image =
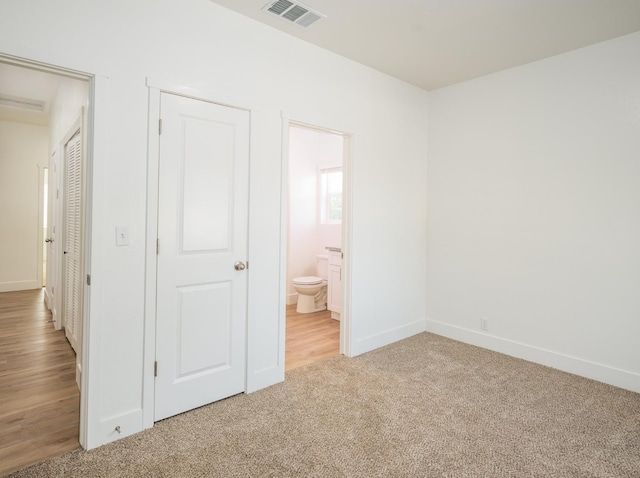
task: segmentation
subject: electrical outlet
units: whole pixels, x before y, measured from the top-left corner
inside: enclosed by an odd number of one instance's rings
[[[116,229],[116,246],[128,246],[129,244],[129,230],[127,226],[117,226]]]
[[[489,327],[488,318],[484,317],[481,317],[480,322],[480,326],[481,330],[486,331],[490,330],[489,329]]]

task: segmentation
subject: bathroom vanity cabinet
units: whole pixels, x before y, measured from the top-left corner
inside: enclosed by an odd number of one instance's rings
[[[342,308],[342,275],[341,271],[342,265],[342,251],[330,250],[328,252],[328,273],[327,296],[327,307],[331,312],[331,316],[333,319],[340,320]]]

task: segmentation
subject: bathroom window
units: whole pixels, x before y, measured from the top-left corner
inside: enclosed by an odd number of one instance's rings
[[[342,220],[342,186],[343,180],[342,167],[320,167],[320,196],[319,200],[320,204],[320,215],[321,223],[326,224],[340,224]]]

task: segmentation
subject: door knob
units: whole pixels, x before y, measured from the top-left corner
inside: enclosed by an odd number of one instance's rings
[[[245,270],[246,266],[243,262],[239,261],[237,261],[236,263],[235,261],[234,267],[236,271],[240,271]]]
[[[55,240],[52,238],[48,238],[44,240],[46,241],[44,242],[49,243],[51,243]]]

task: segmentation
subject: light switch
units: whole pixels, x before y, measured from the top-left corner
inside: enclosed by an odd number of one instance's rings
[[[124,246],[129,245],[129,231],[127,226],[117,226],[116,229],[116,245],[119,246]]]

